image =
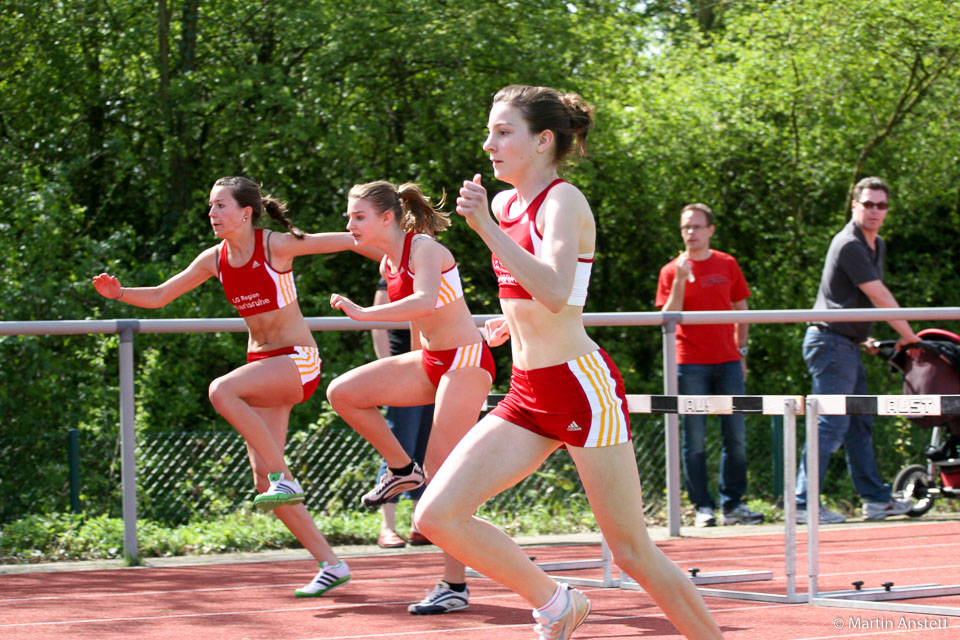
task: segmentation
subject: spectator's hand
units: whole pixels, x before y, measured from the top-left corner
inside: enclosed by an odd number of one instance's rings
[[[496,318],[489,319],[485,322],[483,330],[487,342],[490,347],[495,347],[504,343],[510,336],[510,330],[505,318],[501,316]]]
[[[692,265],[687,252],[682,252],[680,255],[676,265],[676,278],[679,280],[693,282],[694,278],[692,274]]]
[[[895,350],[899,351],[905,347],[921,342],[921,338],[917,336],[911,331],[909,335],[905,336],[901,335],[897,340],[895,344]]]
[[[335,293],[331,295],[330,302],[331,307],[343,311],[349,317],[358,320],[365,320],[366,310],[344,296]]]
[[[872,355],[878,354],[879,350],[876,345],[876,340],[871,336],[861,343],[861,345],[866,351]]]
[[[100,295],[109,299],[116,299],[120,297],[121,293],[121,284],[117,278],[106,273],[102,273],[93,277],[92,284]]]
[[[743,356],[740,361],[741,363],[742,373],[744,381],[746,381],[748,374],[748,369],[746,360]]]

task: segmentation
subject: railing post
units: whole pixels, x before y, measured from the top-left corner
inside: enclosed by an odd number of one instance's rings
[[[138,549],[135,442],[134,377],[134,334],[139,330],[139,322],[135,320],[118,320],[117,324],[120,337],[119,356],[120,410],[121,451],[122,511],[124,523],[124,554],[127,564],[136,566],[140,562]]]
[[[79,430],[73,427],[68,430],[68,457],[69,479],[69,491],[71,512],[78,515],[81,511],[79,496],[80,475],[79,470]]]
[[[680,536],[681,518],[680,502],[681,496],[680,437],[679,430],[679,416],[675,413],[669,413],[664,415],[665,431],[666,484],[667,491],[668,525],[670,536]],[[663,314],[664,320],[662,327],[663,343],[664,391],[665,395],[676,395],[678,387],[675,338],[676,327],[681,317],[680,313],[669,312]]]

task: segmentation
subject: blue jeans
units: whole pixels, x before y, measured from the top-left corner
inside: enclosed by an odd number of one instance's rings
[[[404,407],[387,407],[385,417],[388,425],[403,449],[410,458],[422,466],[432,425],[434,404]],[[413,500],[419,500],[426,487],[425,485],[402,494]],[[378,473],[378,480],[386,473],[387,467],[386,462],[382,461]],[[393,497],[389,502],[398,502],[400,495]]]
[[[719,483],[719,492],[723,511],[730,511],[740,505],[747,486],[745,422],[743,414],[719,415],[723,442]],[[705,442],[706,428],[706,415],[683,415],[683,452],[685,481],[690,502],[697,507],[707,506],[715,509],[715,503],[708,489]],[[718,364],[682,364],[678,366],[678,390],[681,395],[743,395],[745,387],[741,362],[737,360]]]
[[[876,463],[872,440],[873,417],[864,415],[820,415],[818,419],[819,485],[822,489],[831,455],[843,445],[849,471],[855,488],[863,500],[871,502],[886,502],[891,500],[890,486],[884,483]],[[812,394],[868,395],[865,369],[860,353],[860,346],[852,339],[813,327],[808,327],[803,343],[803,358],[812,377]],[[806,509],[807,494],[806,447],[804,448],[797,479],[796,495],[798,509]]]

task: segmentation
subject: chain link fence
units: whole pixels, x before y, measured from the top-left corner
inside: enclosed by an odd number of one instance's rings
[[[213,517],[249,506],[255,494],[245,443],[240,435],[231,429],[196,432],[139,433],[137,447],[138,517],[167,524],[177,524]],[[326,419],[289,433],[286,455],[290,467],[305,488],[309,510],[329,515],[361,508],[358,498],[375,484],[380,458],[369,444],[332,413]],[[29,438],[0,438],[0,463],[6,471],[0,475],[0,489],[7,498],[0,508],[3,523],[33,513],[71,510],[67,433],[58,431]],[[90,515],[120,514],[119,447],[116,434],[95,436],[82,434],[75,457],[80,486],[74,490],[84,510]],[[487,503],[484,509],[512,513],[534,508],[554,508],[568,503],[583,492],[573,461],[565,450],[558,450],[531,476]],[[652,518],[665,509],[666,495],[663,416],[632,415],[633,442],[644,492],[645,513]],[[778,457],[770,423],[748,417],[748,457],[750,461],[750,496],[774,500],[777,487]],[[708,421],[708,467],[714,489],[719,465],[720,445],[719,426]],[[31,480],[38,472],[46,479],[41,484]]]

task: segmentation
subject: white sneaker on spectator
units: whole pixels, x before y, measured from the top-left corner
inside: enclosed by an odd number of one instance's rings
[[[821,505],[819,511],[819,524],[831,524],[846,522],[846,517],[842,514],[828,510],[825,506]],[[796,514],[796,520],[798,524],[807,524],[808,520],[807,509],[797,509]]]
[[[903,515],[909,512],[913,507],[913,500],[907,500],[899,501],[893,498],[888,502],[883,502],[879,503],[873,502],[864,502],[862,506],[862,511],[864,519],[869,520],[882,520],[889,516]]]
[[[696,527],[709,527],[716,526],[716,519],[714,509],[708,506],[700,506],[696,508],[694,523]]]

